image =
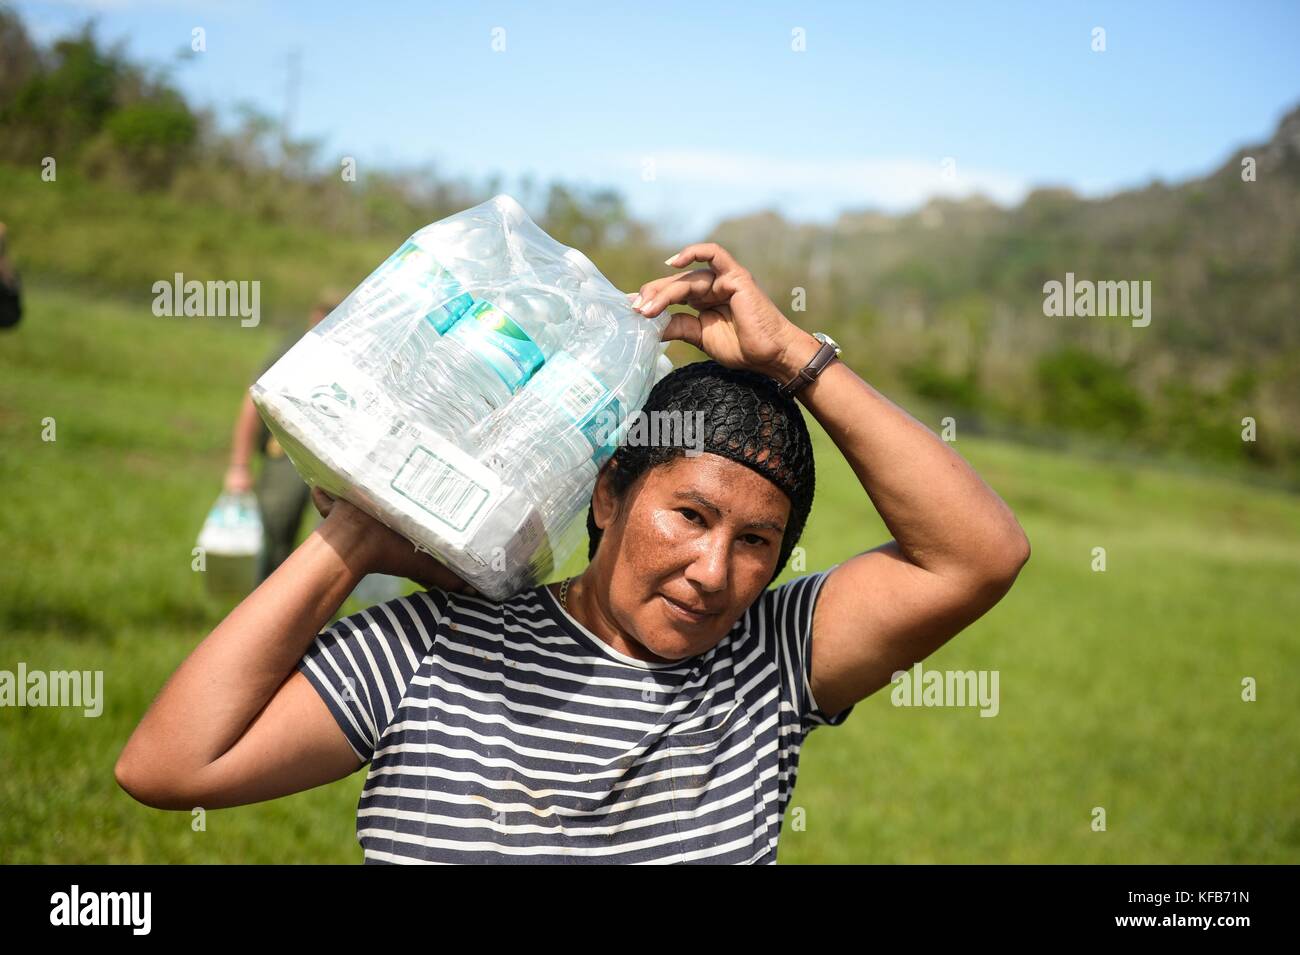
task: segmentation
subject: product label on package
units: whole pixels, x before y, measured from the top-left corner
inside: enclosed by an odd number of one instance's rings
[[[503,381],[511,393],[518,391],[544,362],[544,355],[534,341],[503,311],[488,301],[478,301],[447,331],[446,338],[456,341],[487,364]]]
[[[516,517],[501,515],[508,498],[496,473],[437,432],[428,420],[354,366],[349,352],[335,343],[309,334],[259,379],[255,390],[259,405],[305,479],[351,501],[461,573],[467,561],[483,564],[470,550],[480,533],[495,541]]]
[[[529,385],[530,392],[561,410],[584,436],[594,449],[593,459],[602,454],[607,441],[618,429],[622,410],[618,401],[596,376],[568,353],[561,351],[548,360]]]
[[[369,276],[357,291],[356,305],[372,318],[383,318],[413,307],[424,313],[423,317],[440,335],[445,333],[472,304],[473,300],[451,273],[422,247],[408,240]]]
[[[293,407],[297,430],[308,429],[313,445],[327,447],[341,459],[353,457],[362,436],[378,425],[372,423],[391,419],[396,413],[387,393],[352,363],[346,352],[335,343],[309,332],[258,380],[258,384]]]
[[[490,496],[488,489],[460,470],[453,463],[421,445],[412,450],[391,482],[391,487],[455,531],[462,532],[466,529]]]

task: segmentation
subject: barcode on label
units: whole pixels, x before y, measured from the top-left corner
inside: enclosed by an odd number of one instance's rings
[[[416,446],[391,482],[392,488],[457,531],[463,531],[490,495],[488,490],[442,458],[422,446]]]
[[[600,382],[582,369],[576,368],[582,374],[576,374],[558,396],[559,402],[564,411],[570,415],[575,422],[580,422],[607,391]]]

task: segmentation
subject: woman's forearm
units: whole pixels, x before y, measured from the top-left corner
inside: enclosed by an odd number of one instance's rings
[[[170,678],[128,741],[119,762],[143,780],[163,772],[173,778],[195,773],[222,756],[236,742],[294,668],[324,625],[329,621],[367,571],[364,529],[345,519],[325,520],[258,588],[243,601],[190,654]]]
[[[954,449],[859,377],[842,361],[833,361],[812,384],[800,389],[798,396],[842,452],[908,560],[938,575],[982,577],[1016,573],[1028,555],[1028,541],[1011,510]],[[785,382],[794,377],[821,345],[808,333],[800,331],[771,375]]]

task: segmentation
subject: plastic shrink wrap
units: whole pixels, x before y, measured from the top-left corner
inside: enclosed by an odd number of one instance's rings
[[[648,318],[631,309],[627,295],[613,286],[582,253],[551,238],[509,196],[501,195],[418,230],[253,385],[252,400],[306,482],[354,504],[434,556],[484,595],[498,600],[541,582],[570,555],[586,529],[583,521],[597,473],[669,364],[660,337],[669,315]]]

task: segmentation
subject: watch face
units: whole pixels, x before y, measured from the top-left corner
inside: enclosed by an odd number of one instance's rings
[[[824,333],[819,332],[814,333],[814,337],[821,341],[834,347],[837,358],[841,354],[842,350],[840,345],[828,335]]]

